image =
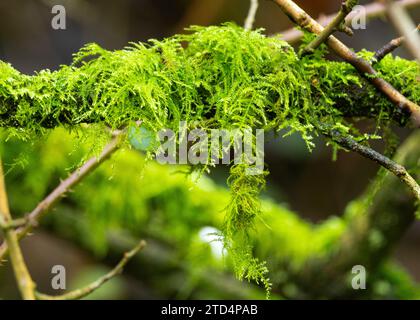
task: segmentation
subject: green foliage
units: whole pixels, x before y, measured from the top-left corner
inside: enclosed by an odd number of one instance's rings
[[[38,131],[45,127],[51,127],[63,124],[75,125],[81,123],[103,123],[116,128],[141,119],[146,127],[155,131],[162,128],[176,129],[180,121],[186,121],[190,125],[202,128],[241,128],[249,126],[267,127],[275,125],[266,107],[278,116],[276,122],[286,126],[282,120],[286,118],[297,118],[297,108],[309,108],[309,89],[300,72],[294,52],[286,43],[265,37],[258,32],[247,32],[230,24],[222,27],[192,28],[192,34],[176,36],[162,41],[153,40],[148,44],[135,44],[123,50],[111,52],[101,48],[95,44],[88,45],[75,55],[73,66],[63,66],[56,72],[45,70],[32,77],[21,75],[6,63],[1,64],[2,75],[0,79],[2,114],[1,126],[13,126]],[[297,130],[304,130],[298,123],[297,119],[292,119]],[[189,43],[184,49],[182,43]]]
[[[189,34],[175,36],[161,41],[153,40],[146,44],[136,43],[122,50],[108,51],[95,44],[89,44],[76,53],[72,66],[62,66],[56,71],[44,70],[33,76],[23,75],[4,62],[0,62],[0,126],[19,128],[20,136],[25,131],[39,132],[46,128],[64,125],[70,127],[83,123],[103,123],[113,128],[117,128],[141,119],[146,127],[154,131],[164,128],[178,129],[179,121],[185,121],[192,127],[224,129],[249,127],[281,130],[285,128],[301,133],[307,143],[311,145],[311,134],[319,122],[348,126],[342,116],[354,113],[353,107],[357,109],[365,108],[364,103],[360,106],[352,91],[362,88],[368,92],[359,95],[368,101],[375,95],[379,104],[368,111],[394,119],[394,109],[386,99],[381,97],[346,63],[328,61],[324,59],[325,49],[320,49],[313,55],[300,59],[286,42],[273,38],[267,38],[259,31],[246,31],[232,24],[226,24],[219,27],[192,27]],[[419,69],[417,63],[389,56],[379,64],[380,74],[414,101],[419,99],[417,80]],[[341,110],[338,101],[345,101],[346,110]],[[370,113],[360,111],[365,117]]]
[[[67,224],[59,225],[64,217],[71,216],[70,227],[80,225],[77,241],[94,250],[100,255],[107,251],[109,234],[130,232],[135,238],[144,238],[161,242],[174,249],[175,256],[164,262],[171,270],[176,262],[188,266],[189,280],[185,286],[178,284],[177,289],[184,292],[185,287],[190,290],[203,285],[202,281],[209,272],[222,271],[225,263],[213,255],[208,245],[198,238],[198,234],[203,227],[209,226],[219,229],[226,228],[225,208],[232,206],[232,191],[216,185],[203,175],[198,182],[175,173],[180,168],[160,165],[153,162],[145,163],[144,156],[133,150],[123,149],[100,167],[61,202],[56,212],[51,213],[50,219],[57,222],[60,233],[64,236],[70,232]],[[266,198],[258,203],[251,199],[252,205],[259,214],[257,219],[246,224],[245,228],[251,227],[246,241],[253,246],[252,257],[232,257],[231,253],[247,252],[243,247],[227,253],[226,260],[235,272],[242,265],[235,260],[261,258],[252,267],[250,274],[258,274],[263,279],[267,278],[262,261],[267,261],[274,297],[279,292],[285,292],[290,297],[299,298],[306,294],[296,281],[296,275],[307,267],[306,262],[313,258],[328,257],[333,253],[336,246],[355,214],[364,216],[371,201],[362,200],[351,204],[345,217],[332,217],[320,224],[311,224],[286,207]],[[1,151],[8,173],[6,177],[12,210],[17,214],[23,214],[34,208],[39,201],[56,185],[58,180],[66,176],[68,169],[76,166],[90,149],[90,142],[85,142],[75,148],[74,141],[79,141],[76,133],[69,134],[61,129],[52,132],[45,141],[23,143],[13,139],[1,144]],[[374,296],[378,298],[418,298],[419,291],[408,276],[392,266],[386,265],[369,278],[370,287],[375,288]],[[230,185],[236,192],[245,192],[237,183],[238,179],[254,179],[242,175],[239,166]],[[24,170],[13,163],[24,152],[27,163]],[[256,197],[258,192],[248,184],[255,181],[260,189],[264,181],[256,179],[244,182]],[[162,272],[157,272],[156,288],[162,285]]]
[[[247,279],[262,283],[267,292],[267,296],[269,296],[271,285],[270,281],[267,276],[268,272],[265,262],[261,262],[256,258],[253,257],[253,247],[251,238],[249,232],[254,228],[255,218],[257,217],[261,219],[261,206],[259,197],[261,190],[265,184],[265,179],[264,175],[248,175],[246,171],[248,167],[245,165],[234,165],[231,169],[228,182],[231,192],[231,200],[226,210],[226,215],[224,229],[225,245],[233,258],[234,268],[236,274],[239,279]]]
[[[7,128],[6,136],[27,139],[41,135],[49,128],[63,126],[72,129],[88,124],[95,124],[88,136],[81,135],[80,140],[93,139],[91,154],[96,152],[102,144],[94,140],[105,141],[104,127],[121,128],[140,120],[147,132],[155,133],[159,130],[168,128],[178,132],[180,122],[185,121],[190,129],[236,129],[255,128],[278,131],[283,129],[300,133],[310,150],[315,146],[311,140],[327,126],[340,132],[354,135],[358,141],[367,139],[371,136],[359,132],[346,120],[347,115],[378,118],[375,132],[392,119],[404,123],[407,116],[398,114],[397,108],[381,96],[346,63],[325,61],[323,47],[313,55],[300,59],[286,42],[264,36],[261,31],[247,31],[230,23],[218,27],[192,27],[187,34],[174,36],[161,41],[153,40],[145,44],[137,43],[122,50],[108,51],[95,44],[89,44],[76,53],[72,66],[61,66],[58,71],[43,70],[33,76],[23,75],[6,63],[0,61],[0,127]],[[233,166],[229,182],[233,197],[227,209],[224,232],[227,248],[231,251],[238,276],[262,282],[267,289],[270,282],[265,278],[266,267],[252,256],[253,247],[249,236],[254,220],[261,212],[258,194],[265,181],[264,176],[250,177],[244,176],[243,167]],[[379,73],[415,102],[420,100],[418,81],[419,67],[416,63],[389,56],[379,64]],[[114,212],[119,211],[130,223],[142,223],[148,218],[138,212],[145,212],[128,202],[118,203],[112,214],[115,218],[105,216],[108,207],[117,200],[110,186],[101,191],[109,200],[86,199],[92,203],[91,217],[98,229],[102,222],[122,219]],[[138,196],[139,192],[128,189],[132,197]]]

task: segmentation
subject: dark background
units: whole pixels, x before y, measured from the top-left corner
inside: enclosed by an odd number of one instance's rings
[[[73,53],[78,51],[86,43],[95,42],[108,49],[120,49],[130,42],[145,41],[151,38],[160,38],[181,32],[186,27],[193,24],[203,25],[218,24],[225,21],[233,21],[242,25],[250,5],[248,0],[98,0],[94,1],[80,0],[16,0],[12,1],[0,0],[0,59],[9,62],[20,71],[30,74],[44,68],[54,69],[71,62]],[[271,171],[268,193],[276,199],[287,203],[304,217],[313,221],[320,221],[331,215],[340,215],[348,202],[362,192],[378,169],[376,165],[354,154],[341,153],[337,162],[331,162],[331,151],[319,140],[317,149],[311,155],[297,136],[283,140],[276,139],[268,144],[266,160]],[[30,268],[38,282],[42,281],[46,270],[50,270],[51,266],[58,263],[68,266],[70,276],[78,274],[78,270],[91,264],[91,259],[64,241],[53,239],[47,233],[38,233],[23,244]],[[343,37],[347,44],[356,49],[375,50],[396,36],[394,31],[384,19],[376,19],[368,24],[368,30],[357,30],[353,38]],[[416,222],[395,250],[396,258],[412,275],[416,280],[420,281],[420,260],[417,255],[420,242],[420,223]],[[279,32],[292,26],[286,17],[271,1],[261,0],[255,27],[265,27],[267,34]],[[339,8],[341,1],[303,0],[297,2],[314,17],[335,12]],[[64,5],[67,11],[67,30],[53,30],[51,26],[51,7],[56,4]],[[13,277],[9,272],[1,281],[0,293],[14,291]],[[413,17],[420,17],[420,10],[412,10]],[[397,54],[407,57],[404,49],[398,49]],[[400,134],[403,138],[406,133],[402,130]]]

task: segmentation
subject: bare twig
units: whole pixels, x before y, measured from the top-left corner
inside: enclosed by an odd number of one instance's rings
[[[0,217],[0,229],[4,230],[13,229],[14,229],[25,226],[26,225],[29,223],[29,219],[27,218],[14,219],[10,221],[5,221],[4,217],[1,214]]]
[[[344,22],[346,17],[353,9],[358,3],[358,0],[345,0],[342,4],[340,11],[317,37],[307,45],[303,51],[303,54],[311,53],[316,49],[323,43],[337,30],[347,30]]]
[[[356,20],[361,18],[362,16],[368,20],[370,20],[384,15],[386,11],[385,6],[380,3],[371,3],[364,6],[365,9],[364,12],[358,12],[354,11],[349,14],[345,20],[347,26],[351,24],[351,21]],[[295,29],[297,28],[292,28],[279,33],[282,39],[292,44],[297,42],[301,39],[303,35],[302,31]],[[402,0],[397,2],[398,3],[405,8],[408,9],[418,6],[420,6],[420,0]],[[336,16],[336,14],[333,14],[318,18],[318,22],[323,26],[327,26]]]
[[[16,230],[16,234],[19,240],[20,239],[27,235],[36,225],[39,221],[52,207],[55,204],[71,190],[75,186],[83,180],[88,175],[93,171],[101,164],[109,158],[113,153],[119,149],[121,142],[121,133],[112,139],[112,140],[103,150],[99,157],[94,156],[73,173],[66,179],[43,200],[36,207],[27,217],[28,223],[24,226]],[[0,247],[0,261],[2,261],[7,253],[8,249],[8,245],[5,241]]]
[[[343,220],[346,224],[346,228],[326,255],[315,253],[305,261],[303,268],[296,273],[289,276],[298,279],[298,287],[303,294],[297,298],[306,299],[322,296],[337,299],[345,299],[354,298],[358,295],[349,284],[348,276],[354,265],[363,265],[371,274],[375,274],[378,270],[389,257],[395,246],[415,220],[415,209],[408,192],[395,192],[400,181],[390,171],[386,174],[379,174],[369,185],[363,194],[353,201],[359,205],[350,204],[345,211]],[[417,171],[420,154],[420,130],[415,130],[398,149],[392,161],[402,164],[413,171]],[[381,240],[372,245],[372,237],[380,233]],[[420,178],[419,172],[416,172],[416,180]]]
[[[18,287],[23,299],[28,300],[34,300],[35,298],[34,292],[35,288],[35,285],[31,277],[23,257],[16,232],[13,228],[7,228],[3,228],[5,240],[10,252],[11,262]],[[2,162],[0,158],[0,214],[2,217],[2,225],[5,226],[12,223],[12,218],[10,213],[5,185]]]
[[[113,278],[122,273],[123,269],[132,258],[140,251],[146,246],[146,242],[142,240],[130,251],[125,253],[123,257],[117,265],[108,273],[85,287],[72,291],[62,295],[57,296],[53,296],[47,295],[40,293],[36,293],[36,298],[40,300],[75,300],[84,298],[98,289],[104,284]]]
[[[244,28],[247,30],[251,30],[255,21],[255,19],[259,4],[258,0],[250,0],[250,6],[249,11],[247,17],[245,21]]]
[[[415,29],[415,25],[407,12],[405,8],[398,3],[391,0],[378,0],[385,5],[388,18],[400,35],[406,38],[404,44],[412,56],[420,62],[420,36],[417,32],[413,34],[412,30]]]
[[[342,135],[336,132],[333,132],[326,134],[328,136],[335,142],[344,148],[348,150],[353,151],[358,153],[364,157],[369,159],[377,163],[392,173],[402,181],[409,189],[417,201],[420,201],[420,187],[416,181],[407,171],[403,166],[395,162],[387,157],[372,149],[366,146],[360,144],[350,137]]]
[[[17,220],[12,220],[9,210],[7,200],[4,183],[2,166],[0,160],[0,213],[2,217],[0,220],[0,227],[5,234],[5,241],[0,248],[0,262],[9,251],[10,253],[12,266],[14,270],[16,279],[23,298],[29,300],[42,299],[61,300],[80,299],[90,294],[112,278],[121,273],[124,267],[133,256],[145,246],[145,242],[141,241],[135,248],[125,254],[123,258],[117,266],[110,272],[96,281],[85,287],[60,296],[50,296],[41,294],[35,292],[35,285],[27,269],[19,244],[19,240],[30,232],[55,203],[59,201],[63,196],[113,154],[121,146],[121,138],[124,134],[126,130],[114,132],[112,141],[106,146],[99,157],[94,157],[89,160],[65,180],[52,192],[25,218]],[[20,225],[24,225],[17,230],[14,229]],[[137,126],[141,123],[137,121]]]
[[[400,37],[395,39],[394,39],[378,50],[376,52],[372,60],[373,65],[381,61],[384,57],[398,48],[406,41],[406,37]],[[416,32],[420,31],[420,24],[419,24],[414,32]]]
[[[404,112],[411,116],[412,123],[417,127],[420,127],[420,107],[416,104],[409,100],[384,79],[380,78],[375,70],[369,62],[359,57],[343,43],[333,36],[331,36],[327,39],[326,43],[333,52],[349,63],[379,91],[388,98],[388,100],[398,107]],[[290,0],[273,0],[284,12],[294,22],[301,27],[310,32],[317,34],[323,33],[324,28],[312,18],[294,2]]]

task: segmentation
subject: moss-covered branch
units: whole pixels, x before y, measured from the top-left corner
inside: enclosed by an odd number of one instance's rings
[[[385,79],[381,77],[368,61],[360,57],[338,39],[331,35],[327,40],[326,43],[331,50],[341,58],[353,66],[358,71],[360,75],[364,77],[382,94],[398,108],[409,115],[413,123],[416,127],[420,127],[420,107],[416,102],[406,97],[397,89]],[[319,35],[324,31],[324,28],[301,8],[292,0],[273,0],[292,21],[298,26],[309,32]]]
[[[144,162],[138,153],[129,150],[115,155],[113,160],[101,167],[71,194],[58,209],[58,213],[47,220],[49,225],[57,234],[74,239],[83,246],[97,252],[107,252],[108,229],[128,231],[136,237],[140,234],[164,244],[167,248],[175,248],[168,259],[164,258],[166,249],[156,250],[159,257],[153,256],[153,251],[144,252],[147,258],[140,260],[151,269],[165,268],[165,273],[177,272],[182,264],[182,272],[193,273],[185,276],[186,286],[199,285],[193,280],[223,270],[224,263],[212,254],[209,247],[198,238],[201,228],[207,225],[222,229],[224,221],[223,209],[228,205],[230,196],[228,191],[213,184],[204,177],[197,185],[180,175],[173,175],[173,170],[150,162],[143,171]],[[255,257],[267,261],[274,294],[280,292],[287,297],[325,297],[336,298],[364,294],[395,297],[395,291],[378,293],[375,289],[375,281],[393,281],[383,277],[383,263],[387,258],[389,252],[414,219],[415,208],[410,194],[393,175],[382,172],[366,193],[349,205],[344,218],[333,217],[319,225],[313,225],[301,219],[293,212],[267,199],[261,202],[261,220],[255,220],[255,230],[249,234],[255,245]],[[30,157],[24,176],[19,169],[11,171],[8,178],[19,183],[9,183],[15,211],[23,213],[30,209],[64,173],[63,169],[77,163],[84,150],[75,151],[70,138],[60,130],[51,136],[47,143],[39,143],[32,147],[26,143],[9,142],[6,150],[8,163],[23,151],[28,152]],[[420,133],[415,133],[402,147],[395,160],[409,168],[411,173],[418,174],[419,145]],[[364,293],[352,290],[347,278],[355,264],[364,264],[369,274],[369,290]],[[44,177],[43,183],[33,184],[34,175]],[[109,187],[109,176],[112,176],[113,188]],[[398,284],[393,283],[389,290],[394,290]],[[170,291],[173,295],[177,288],[171,286]],[[70,217],[70,222],[63,222],[64,217]],[[135,179],[136,171],[142,179]],[[50,156],[53,151],[56,155],[53,160]],[[146,262],[155,261],[154,267]],[[57,144],[61,149],[57,155]],[[32,197],[22,196],[32,193]]]
[[[140,120],[145,129],[152,132],[167,128],[180,132],[179,122],[186,122],[189,129],[196,128],[207,130],[218,129],[255,128],[269,130],[287,129],[299,133],[310,148],[314,147],[313,137],[322,133],[325,126],[356,141],[369,139],[369,134],[361,133],[347,121],[348,117],[374,118],[377,125],[375,133],[393,120],[404,126],[411,115],[405,108],[395,108],[392,100],[380,95],[369,77],[362,78],[350,64],[325,60],[325,48],[321,47],[312,55],[299,58],[291,47],[284,42],[263,36],[260,31],[247,31],[230,23],[219,27],[194,27],[191,33],[145,44],[135,44],[123,50],[110,52],[94,44],[87,46],[77,53],[72,66],[63,66],[57,71],[44,70],[33,76],[23,75],[5,63],[0,63],[0,124],[7,138],[14,136],[23,139],[34,133],[38,137],[48,129],[62,126],[73,129],[89,122],[97,135],[102,135],[106,128],[119,129]],[[235,271],[241,277],[263,282],[267,290],[271,284],[264,276],[267,268],[253,256],[252,227],[260,207],[258,194],[264,181],[264,176],[247,179],[234,167],[230,178],[232,194],[224,230],[225,245],[234,261]],[[419,65],[415,62],[388,56],[377,65],[375,73],[384,83],[390,83],[415,104],[420,100],[420,87],[418,83]],[[130,212],[137,212],[143,203],[134,203],[140,194],[127,192],[121,205],[112,211],[113,217],[103,218],[107,201],[103,199],[98,203],[92,198],[79,195],[99,230],[111,220],[121,226],[138,219],[130,216]],[[368,58],[360,61],[370,61],[374,53],[360,52],[351,56],[355,59]],[[92,232],[91,236],[100,243],[101,232]],[[108,189],[100,191],[95,189],[95,193],[111,196]],[[178,215],[176,223],[185,223]],[[41,174],[40,167],[34,167],[35,172]],[[120,167],[121,172],[126,172],[128,167]],[[76,177],[72,183],[80,180]],[[125,178],[132,179],[132,174]]]
[[[115,128],[125,125],[131,121],[143,120],[146,127],[153,129],[178,127],[180,121],[187,121],[203,128],[257,127],[262,128],[288,128],[308,135],[315,129],[313,123],[319,121],[348,126],[344,117],[375,117],[379,115],[396,120],[400,123],[406,121],[409,115],[396,108],[384,97],[376,93],[375,88],[344,63],[330,62],[318,55],[309,59],[299,59],[289,45],[282,41],[266,37],[256,31],[247,31],[231,24],[220,27],[194,28],[192,33],[146,44],[135,44],[124,50],[111,52],[94,45],[88,45],[75,55],[73,66],[63,66],[57,71],[44,70],[33,76],[23,75],[5,63],[0,63],[0,126],[19,128],[18,134],[23,135],[20,129],[34,131],[63,125],[72,126],[84,123],[104,123]],[[379,66],[379,75],[416,103],[420,100],[417,78],[418,66],[413,62],[393,59]],[[184,49],[183,42],[188,44]]]

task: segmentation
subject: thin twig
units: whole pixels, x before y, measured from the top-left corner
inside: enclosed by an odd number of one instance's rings
[[[19,290],[24,300],[35,300],[34,290],[35,292],[35,285],[31,277],[23,257],[16,232],[13,228],[4,228],[3,230],[5,239],[5,243],[9,248],[12,266]],[[2,224],[5,226],[11,223],[12,219],[10,212],[4,178],[3,167],[1,159],[0,160],[0,214],[2,217]]]
[[[121,144],[121,133],[112,139],[110,143],[106,145],[99,157],[95,156],[91,158],[86,162],[66,179],[43,200],[36,207],[27,217],[28,223],[24,226],[16,230],[16,234],[19,240],[30,233],[44,215],[63,197],[75,186],[83,180],[88,175],[93,171],[101,164],[109,158],[112,154],[118,150]],[[7,253],[8,249],[8,245],[5,241],[0,247],[0,261],[2,261]]]
[[[259,4],[258,0],[250,0],[250,6],[249,11],[247,17],[245,21],[244,28],[247,30],[252,30],[255,20],[256,15],[259,5]]]
[[[331,36],[327,39],[326,43],[331,50],[344,60],[352,65],[358,71],[360,75],[364,77],[380,92],[387,97],[390,102],[391,102],[411,117],[412,122],[416,127],[420,127],[420,106],[419,106],[408,99],[386,81],[378,76],[378,74],[369,62],[359,57],[343,43],[333,36]],[[308,31],[319,35],[324,29],[321,25],[312,18],[294,2],[290,0],[273,0],[294,23]]]
[[[384,46],[375,52],[375,54],[372,60],[372,65],[379,63],[384,57],[392,52],[401,46],[406,40],[407,39],[403,36],[392,40]],[[415,30],[414,32],[416,32],[420,31],[420,23]]]
[[[142,240],[130,251],[125,253],[123,257],[117,265],[108,273],[85,287],[72,291],[62,295],[54,296],[47,295],[40,293],[36,292],[36,298],[40,300],[76,300],[84,298],[98,289],[104,284],[113,278],[122,273],[123,269],[132,258],[140,251],[146,246],[146,242]]]
[[[377,163],[392,173],[404,183],[409,189],[417,201],[420,201],[420,187],[416,181],[407,171],[404,166],[397,163],[385,156],[374,150],[369,147],[362,145],[351,138],[347,136],[343,136],[336,132],[332,132],[325,135],[329,137],[335,142],[344,148],[348,150],[353,151],[358,153],[364,157],[369,159]]]
[[[2,215],[0,215],[0,229],[4,230],[13,229],[14,229],[25,226],[26,225],[29,223],[29,219],[27,218],[14,219],[10,221],[6,221]]]
[[[388,18],[400,35],[406,38],[406,41],[403,42],[405,46],[412,56],[420,62],[420,36],[417,32],[413,34],[412,30],[415,29],[415,25],[412,20],[405,8],[398,3],[391,0],[381,0],[379,1],[385,5]]]
[[[385,6],[380,3],[371,3],[364,6],[364,10],[358,12],[354,11],[349,14],[345,20],[347,26],[351,25],[351,21],[360,19],[361,17],[366,18],[366,20],[370,20],[384,15],[386,11]],[[303,32],[295,28],[290,29],[286,30],[279,33],[280,37],[284,40],[292,44],[298,42],[303,36]],[[402,0],[397,2],[404,8],[409,9],[420,5],[420,0]],[[318,18],[318,23],[323,26],[327,26],[336,16],[336,14],[332,14]]]
[[[338,13],[332,20],[319,35],[304,48],[303,53],[304,54],[310,53],[317,49],[320,45],[326,41],[336,30],[347,30],[344,22],[346,17],[353,9],[358,3],[358,0],[347,0],[342,3],[340,11]]]

